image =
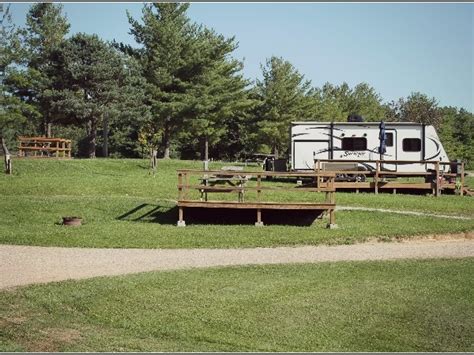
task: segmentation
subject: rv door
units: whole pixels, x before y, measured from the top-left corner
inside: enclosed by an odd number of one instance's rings
[[[386,149],[385,153],[382,157],[382,160],[397,160],[397,133],[395,129],[386,129],[385,138],[385,145]],[[396,171],[398,167],[394,164],[382,163],[382,170]],[[376,158],[379,159],[380,155]]]

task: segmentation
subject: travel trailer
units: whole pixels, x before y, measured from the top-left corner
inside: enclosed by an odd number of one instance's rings
[[[293,171],[314,170],[316,160],[334,160],[361,161],[357,165],[357,170],[374,170],[376,164],[373,160],[386,160],[381,165],[382,170],[398,172],[424,172],[434,169],[434,164],[406,162],[409,161],[432,161],[449,162],[446,152],[433,126],[418,123],[400,122],[292,122],[291,127],[291,147],[290,166]],[[449,170],[449,164],[441,164],[440,169],[445,171]],[[395,164],[389,162],[394,160],[401,161],[407,161]]]

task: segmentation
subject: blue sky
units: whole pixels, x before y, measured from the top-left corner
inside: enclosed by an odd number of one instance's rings
[[[260,78],[260,64],[274,54],[290,61],[315,86],[320,86],[325,82],[339,84],[345,81],[352,86],[364,81],[373,86],[386,101],[395,100],[414,91],[419,91],[437,98],[441,105],[464,107],[472,112],[474,108],[474,59],[473,55],[474,39],[474,4],[395,4],[383,3],[375,4],[285,3],[261,4],[245,3],[193,3],[187,13],[193,21],[204,24],[227,36],[235,36],[240,45],[234,56],[244,60],[244,75],[251,79]],[[122,42],[133,44],[135,40],[128,34],[129,26],[125,12],[127,8],[135,18],[140,18],[142,4],[136,3],[65,3],[64,9],[71,24],[71,33],[81,32],[94,33],[107,40],[115,39]],[[22,26],[29,4],[11,4],[14,22]]]

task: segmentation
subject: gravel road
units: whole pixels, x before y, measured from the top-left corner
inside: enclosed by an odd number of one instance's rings
[[[402,259],[417,258],[449,258],[474,257],[474,240],[471,233],[462,238],[450,240],[422,240],[386,243],[368,243],[352,245],[328,246],[313,246],[241,249],[94,249],[0,245],[0,289],[32,284],[66,280],[135,273],[156,270],[167,270],[236,265],[290,263],[309,263],[333,261]]]

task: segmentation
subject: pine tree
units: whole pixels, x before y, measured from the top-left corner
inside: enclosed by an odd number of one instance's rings
[[[442,125],[442,115],[437,101],[434,97],[430,99],[427,95],[417,92],[415,92],[406,98],[401,98],[396,102],[391,102],[390,107],[391,113],[389,115],[399,121],[414,122],[422,123],[432,125],[437,129]]]
[[[263,76],[263,81],[257,81],[255,93],[260,102],[256,112],[258,122],[259,134],[259,141],[265,145],[271,147],[272,152],[277,156],[281,153],[287,154],[288,149],[288,132],[291,121],[302,120],[307,119],[312,113],[312,104],[310,98],[311,90],[310,81],[306,81],[303,75],[298,72],[289,62],[277,57],[271,57],[262,68]]]
[[[109,133],[102,129],[102,134],[103,138],[102,142],[103,150],[106,146],[104,137],[109,136],[110,153],[120,156],[137,157],[142,153],[139,138],[139,133],[152,118],[149,107],[147,104],[149,100],[146,89],[147,85],[146,79],[142,76],[142,68],[139,62],[133,57],[126,54],[121,54],[124,69],[122,82],[120,84],[119,95],[119,99],[111,104],[111,112],[106,116],[108,120],[103,123],[109,126]],[[106,156],[105,151],[102,156]]]
[[[361,116],[368,121],[377,121],[385,119],[387,111],[382,102],[381,96],[370,86],[366,83],[361,83],[352,88],[345,82],[339,86],[326,83],[320,88],[316,88],[312,95],[314,102],[314,119],[322,121],[345,121],[349,115],[356,114]]]
[[[104,120],[116,115],[120,108],[126,103],[130,103],[131,98],[127,99],[127,90],[123,91],[126,86],[126,68],[123,59],[114,48],[101,40],[95,35],[89,35],[80,33],[63,42],[52,54],[52,64],[53,75],[58,78],[51,93],[50,99],[56,116],[61,123],[66,125],[70,124],[85,125],[87,136],[84,143],[85,155],[92,158],[96,156],[97,132]]]
[[[50,76],[53,72],[49,68],[51,64],[50,59],[51,53],[57,46],[61,44],[69,30],[70,26],[66,18],[62,13],[63,5],[48,3],[36,3],[31,6],[26,18],[26,28],[21,30],[22,46],[22,58],[18,61],[20,65],[17,70],[11,71],[6,80],[12,92],[24,102],[35,106],[42,117],[42,125],[41,130],[45,135],[49,135],[51,130],[50,124],[54,119],[51,113],[52,110],[50,97],[53,83],[56,79]],[[35,122],[35,117],[30,117],[30,121]]]
[[[198,35],[199,60],[203,69],[201,73],[194,78],[188,92],[190,97],[194,100],[185,123],[186,130],[194,137],[198,137],[202,145],[201,153],[201,159],[205,161],[209,160],[209,145],[216,145],[228,133],[229,125],[245,113],[255,102],[250,99],[246,88],[250,82],[244,79],[241,71],[244,65],[239,61],[229,56],[237,47],[234,37],[227,39],[211,30],[203,29]]]
[[[142,12],[142,23],[134,19],[128,14],[131,30],[136,40],[143,48],[139,50],[144,76],[147,80],[148,84],[149,105],[151,109],[153,120],[148,127],[155,133],[162,132],[162,146],[164,158],[169,158],[171,142],[177,135],[182,127],[184,117],[193,101],[188,92],[191,80],[201,69],[196,59],[199,55],[196,46],[195,32],[197,28],[190,24],[186,14],[189,4],[169,3],[153,3],[144,5]]]
[[[27,132],[27,117],[37,117],[37,112],[33,106],[23,102],[19,97],[12,95],[12,88],[8,85],[7,80],[14,64],[19,61],[22,56],[18,31],[12,22],[9,9],[9,5],[0,4],[0,103],[0,137],[5,140],[7,146],[13,145],[16,135]]]
[[[468,167],[472,168],[474,161],[474,115],[463,108],[459,109],[455,107],[444,107],[439,110],[443,118],[438,133],[449,158],[452,160],[463,160],[468,163]]]

